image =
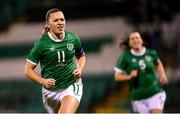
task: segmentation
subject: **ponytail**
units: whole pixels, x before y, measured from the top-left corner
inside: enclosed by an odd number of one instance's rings
[[[42,31],[42,35],[43,35],[49,32],[50,30],[48,26],[47,27],[47,23]]]

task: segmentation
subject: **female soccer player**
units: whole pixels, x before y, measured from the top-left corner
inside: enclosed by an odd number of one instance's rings
[[[123,44],[124,45],[128,46],[128,50],[124,51],[117,61],[115,68],[114,66],[115,74],[115,80],[118,81],[129,81],[130,83],[130,87],[132,102],[133,111],[139,113],[163,113],[163,109],[166,98],[166,94],[164,90],[162,89],[162,85],[168,83],[168,79],[165,73],[164,68],[155,50],[149,49],[143,46],[143,41],[139,33],[137,32],[132,32],[131,34],[130,32],[128,39],[120,43],[120,48]],[[157,78],[156,71],[157,71],[159,77],[159,81]]]
[[[46,17],[46,21],[45,30],[41,37],[36,41],[27,58],[27,61],[25,67],[25,75],[29,78],[33,80],[42,85],[42,90],[43,102],[45,107],[49,113],[75,113],[79,105],[82,95],[83,87],[82,89],[81,75],[85,62],[85,55],[83,50],[81,44],[79,37],[72,32],[65,31],[65,18],[63,12],[56,8],[52,8],[47,12]],[[34,70],[40,61],[41,69],[41,74],[39,74]]]

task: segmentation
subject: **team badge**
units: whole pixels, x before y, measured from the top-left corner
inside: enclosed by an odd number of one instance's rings
[[[67,46],[68,50],[71,51],[73,50],[74,46],[72,43],[68,43]]]

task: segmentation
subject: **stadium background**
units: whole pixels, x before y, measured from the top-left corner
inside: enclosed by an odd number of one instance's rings
[[[95,113],[118,112],[132,112],[129,98],[128,86],[127,82],[115,82],[113,76],[113,68],[120,53],[121,53],[117,46],[120,40],[126,36],[128,32],[134,29],[141,31],[148,47],[156,49],[165,66],[168,76],[170,80],[170,84],[164,87],[167,93],[167,100],[165,106],[165,112],[180,112],[180,100],[178,100],[180,97],[180,63],[178,59],[180,58],[180,7],[179,9],[180,0],[175,0],[171,1],[167,0],[75,0],[0,0],[0,112],[2,113],[6,112],[21,113],[34,112],[39,113],[46,112],[42,104],[41,95],[41,86],[26,78],[23,73],[26,57],[34,42],[40,35],[44,25],[45,15],[49,8],[56,7],[62,10],[65,14],[67,25],[66,30],[75,32],[80,37],[87,56],[87,62],[83,73],[84,93],[78,112],[82,112],[86,113],[91,112]]]

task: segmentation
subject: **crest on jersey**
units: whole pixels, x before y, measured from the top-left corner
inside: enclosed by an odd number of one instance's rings
[[[72,51],[74,47],[75,46],[71,43],[67,43],[67,47],[69,51]]]
[[[145,60],[149,62],[152,60],[151,56],[145,56]]]

